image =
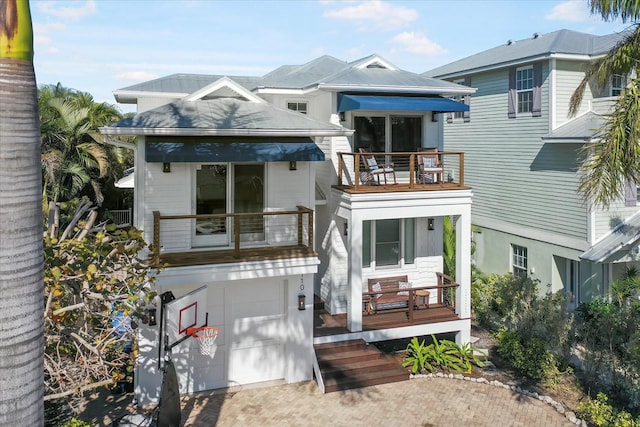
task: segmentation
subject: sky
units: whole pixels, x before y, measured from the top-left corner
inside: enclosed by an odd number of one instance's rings
[[[545,33],[565,29],[599,35],[621,31],[628,26],[620,21],[606,22],[589,12],[588,0],[434,0],[410,1],[290,0],[286,1],[146,0],[31,0],[35,55],[34,64],[38,85],[55,84],[91,93],[97,101],[116,105],[124,112],[134,111],[136,106],[116,104],[112,91],[138,83],[176,73],[261,76],[282,65],[300,65],[323,55],[330,55],[345,61],[352,61],[376,53],[403,70],[420,73],[505,43],[530,38],[535,33]]]

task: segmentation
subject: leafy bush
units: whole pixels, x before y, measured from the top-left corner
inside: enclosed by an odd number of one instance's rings
[[[598,393],[596,399],[585,402],[581,402],[578,406],[577,414],[591,426],[614,427],[633,427],[640,426],[640,417],[634,419],[630,413],[625,411],[617,411],[613,406],[608,403],[608,397],[603,393]]]
[[[415,374],[427,370],[432,372],[438,369],[446,371],[454,370],[460,373],[471,373],[473,365],[479,366],[483,366],[483,363],[474,353],[476,349],[469,343],[462,346],[452,341],[446,340],[439,340],[432,335],[432,343],[426,346],[424,340],[419,341],[415,336],[408,345],[406,350],[407,354],[402,365],[404,367],[411,367],[411,372]]]
[[[545,342],[539,338],[535,337],[524,341],[522,335],[514,331],[509,330],[503,327],[495,335],[499,345],[498,352],[510,365],[523,375],[535,380],[548,378],[556,366],[555,358],[551,352],[546,349]]]
[[[90,423],[80,420],[76,418],[73,418],[68,421],[60,425],[60,427],[92,427],[95,425]]]

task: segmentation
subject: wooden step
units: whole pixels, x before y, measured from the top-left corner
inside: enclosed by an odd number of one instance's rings
[[[355,340],[350,340],[333,343],[326,343],[313,345],[317,355],[322,355],[336,353],[342,353],[348,351],[362,349],[366,349],[370,346],[362,339]]]
[[[345,390],[406,380],[410,378],[407,370],[401,367],[399,363],[395,358],[385,355],[373,345],[369,345],[363,340],[351,340],[341,342],[320,344],[314,346],[318,363],[326,392]]]
[[[335,364],[344,364],[355,363],[368,360],[380,359],[381,353],[376,349],[372,348],[372,349],[367,348],[365,349],[361,349],[351,350],[339,353],[332,353],[317,355],[318,361],[320,365],[328,363]]]
[[[341,375],[341,373],[334,373],[323,377],[325,392],[332,392],[366,387],[370,386],[390,383],[394,382],[405,381],[409,379],[409,372],[399,367],[390,367],[387,369],[379,369],[375,371],[351,375]]]

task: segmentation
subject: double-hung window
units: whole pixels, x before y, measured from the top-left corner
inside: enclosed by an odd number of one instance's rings
[[[363,221],[363,246],[362,261],[363,267],[368,267],[375,269],[380,267],[399,266],[415,263],[415,220],[411,218],[408,219],[395,219],[368,221]]]
[[[517,103],[517,113],[531,112],[533,108],[533,67],[529,66],[516,69],[516,81]]]
[[[528,266],[527,249],[528,248],[516,245],[511,245],[512,255],[512,271],[515,277],[526,278],[528,274]]]

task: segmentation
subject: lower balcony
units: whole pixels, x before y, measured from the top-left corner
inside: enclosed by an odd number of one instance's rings
[[[313,248],[313,210],[300,206],[291,210],[248,213],[197,215],[167,215],[157,211],[153,212],[152,264],[156,266],[176,267],[300,258],[318,256]]]

